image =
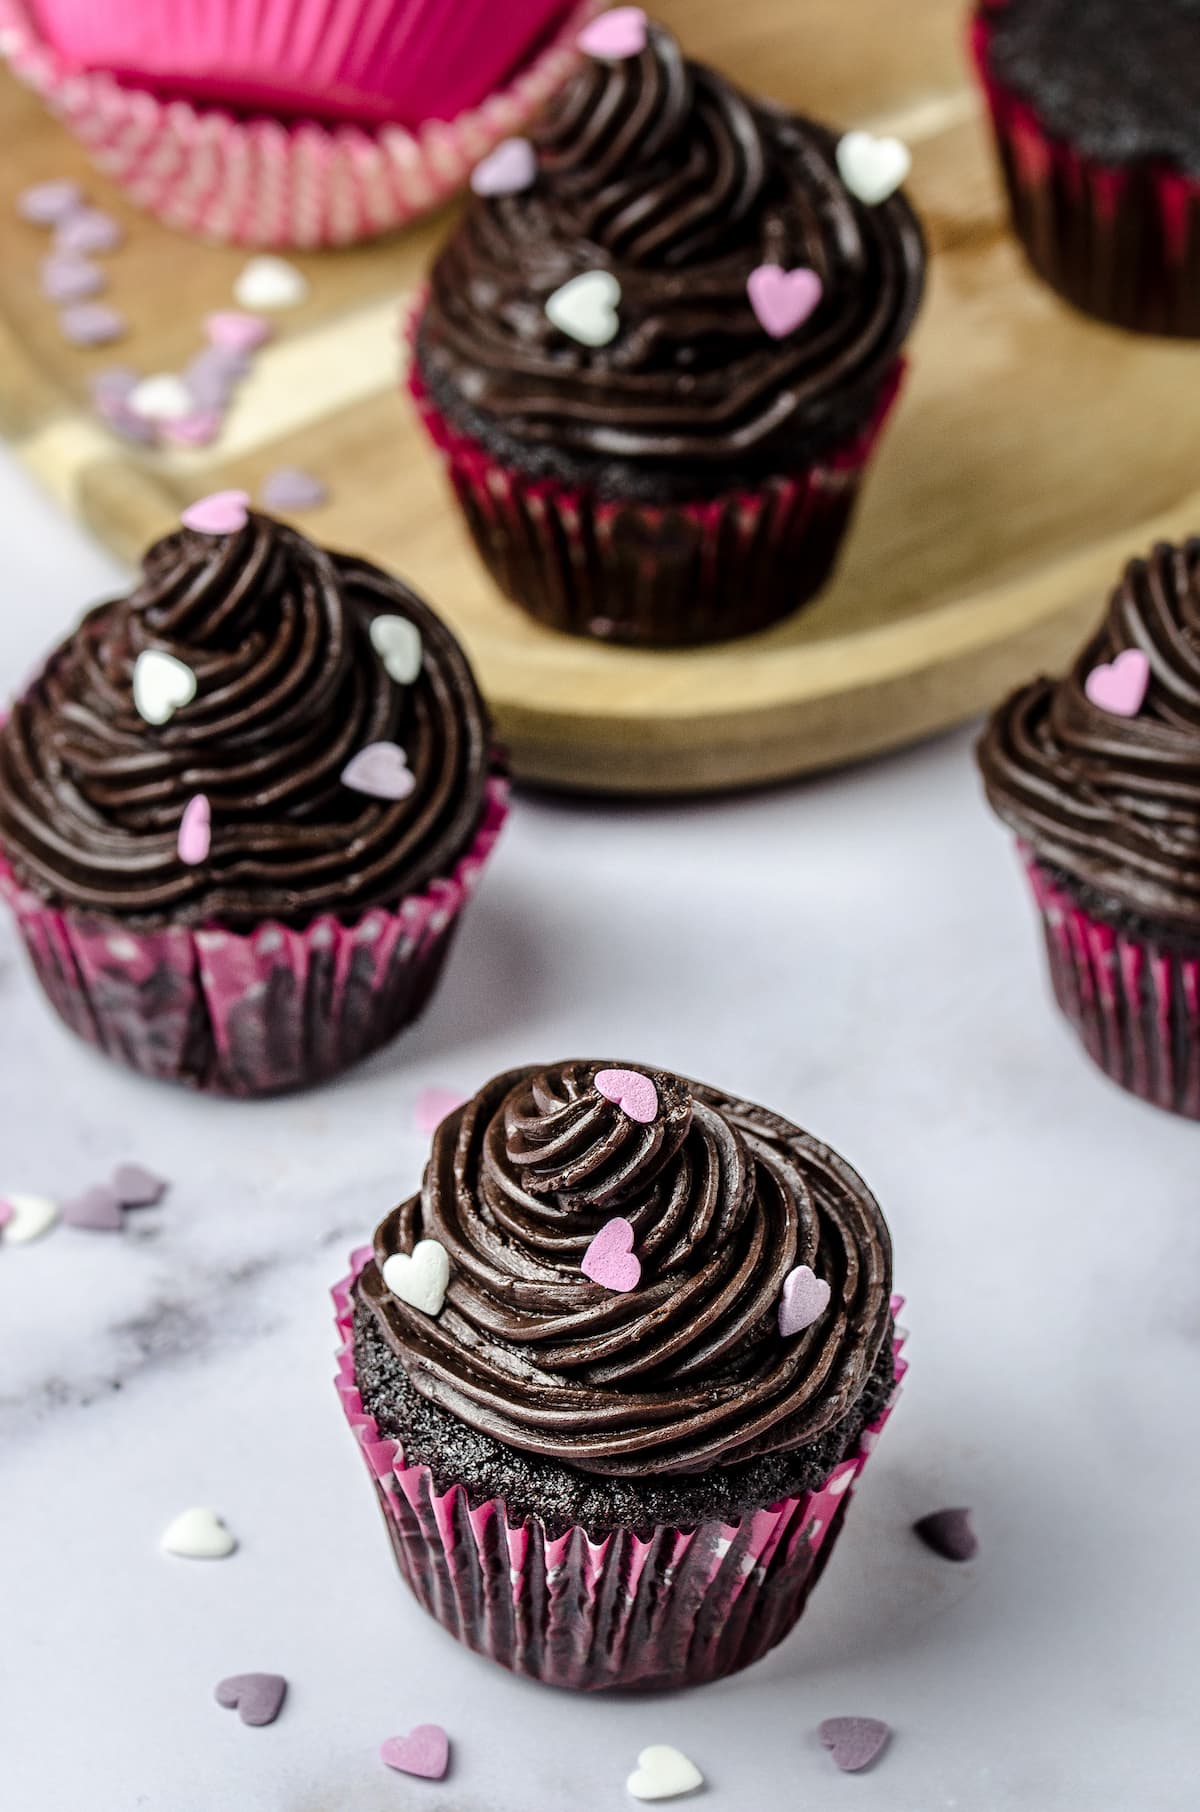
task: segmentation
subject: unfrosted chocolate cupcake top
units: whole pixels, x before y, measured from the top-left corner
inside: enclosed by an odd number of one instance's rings
[[[993,0],[981,10],[990,30],[989,60],[997,77],[1036,110],[1048,130],[1100,161],[1118,165],[1141,159],[1163,159],[1200,176],[1200,113],[1195,102],[1200,73],[1200,0],[1045,0]]]
[[[1158,545],[1149,559],[1132,560],[1111,599],[1106,619],[1061,680],[1039,679],[1017,691],[994,715],[979,745],[979,760],[991,805],[1042,860],[1088,890],[1095,910],[1137,915],[1192,938],[1200,935],[1200,538],[1178,547]]]
[[[860,200],[839,170],[838,137],[821,126],[748,98],[723,76],[686,58],[669,32],[650,24],[641,50],[591,55],[533,132],[533,146],[476,172],[477,195],[436,264],[418,341],[419,369],[441,408],[521,466],[569,471],[580,462],[709,481],[752,469],[769,470],[855,432],[872,412],[913,322],[923,285],[924,247],[915,216],[893,183],[882,200]],[[872,166],[877,179],[899,147],[888,147]],[[785,275],[760,277],[757,309],[750,279],[765,267]]]
[[[421,1191],[382,1221],[358,1293],[419,1395],[507,1447],[598,1475],[692,1474],[806,1446],[847,1417],[871,1378],[890,1332],[891,1256],[888,1232],[875,1198],[848,1164],[809,1135],[764,1110],[662,1072],[573,1062],[500,1074],[438,1128]]]
[[[22,881],[54,902],[138,922],[217,923],[236,928],[271,919],[300,924],[325,911],[347,916],[399,901],[449,870],[466,849],[482,816],[489,769],[489,724],[466,659],[447,627],[405,585],[361,561],[324,551],[287,526],[218,499],[210,519],[234,525],[218,532],[185,527],[150,549],[136,590],[89,613],[15,704],[0,734],[0,847]]]

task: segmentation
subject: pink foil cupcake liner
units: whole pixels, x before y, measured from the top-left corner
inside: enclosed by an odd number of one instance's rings
[[[855,438],[807,469],[772,479],[757,490],[737,490],[710,499],[659,506],[633,500],[610,500],[553,479],[530,477],[499,463],[480,443],[458,431],[432,402],[413,360],[408,383],[426,429],[440,451],[478,551],[502,592],[554,630],[621,642],[672,646],[721,640],[759,630],[788,615],[820,591],[830,576],[870,458],[901,387],[904,361],[897,363],[870,421]]]
[[[463,187],[473,167],[503,139],[520,132],[575,67],[577,32],[604,0],[581,0],[548,44],[507,86],[448,122],[432,119],[412,132],[398,125],[370,126],[248,117],[123,86],[108,74],[74,71],[40,36],[28,0],[0,0],[0,48],[11,66],[83,144],[99,170],[123,187],[132,201],[180,231],[248,246],[312,248],[356,242],[388,232],[434,209]]]
[[[336,1386],[374,1485],[399,1569],[423,1608],[465,1645],[514,1671],[550,1685],[582,1690],[628,1687],[663,1690],[720,1679],[762,1657],[791,1631],[831,1555],[855,1485],[895,1403],[863,1434],[856,1452],[839,1463],[819,1491],[782,1501],[731,1523],[706,1523],[684,1530],[661,1526],[639,1534],[621,1528],[597,1542],[578,1526],[552,1539],[536,1519],[512,1522],[500,1498],[475,1506],[461,1485],[439,1493],[428,1467],[407,1465],[397,1442],[381,1437],[373,1417],[365,1411],[355,1378],[352,1286],[372,1252],[366,1247],[353,1254],[351,1274],[333,1290],[339,1340]],[[895,1345],[897,1388],[906,1369],[899,1332]]]
[[[33,968],[51,1004],[72,1031],[120,1062],[148,1076],[232,1096],[260,1096],[308,1086],[337,1074],[388,1041],[423,1011],[445,961],[457,924],[507,816],[507,783],[493,778],[475,843],[450,874],[390,911],[375,908],[349,924],[324,914],[299,931],[271,921],[246,934],[213,926],[142,931],[72,909],[55,909],[20,883],[0,852],[0,894],[12,909]]]
[[[1023,844],[1020,849],[1041,916],[1052,984],[1057,1002],[1092,1058],[1110,1078],[1135,1095],[1162,1108],[1192,1118],[1200,1118],[1200,951],[1191,956],[1124,932],[1092,917]]]
[[[990,70],[988,13],[1000,10],[994,4],[973,22],[972,49],[988,101],[1015,230],[1035,271],[1059,294],[1086,313],[1130,330],[1171,336],[1200,337],[1200,181],[1167,165],[1142,159],[1121,167],[1104,165],[1076,150],[1046,130],[1036,111],[997,81]]]

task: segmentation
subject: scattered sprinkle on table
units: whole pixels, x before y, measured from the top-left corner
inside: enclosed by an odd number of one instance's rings
[[[82,193],[77,183],[66,179],[47,181],[25,189],[18,197],[17,205],[19,216],[29,224],[40,226],[53,226],[69,214],[79,209],[82,204]]]
[[[387,1738],[380,1748],[381,1759],[389,1768],[421,1778],[436,1780],[443,1779],[449,1767],[449,1739],[445,1730],[437,1724],[420,1724],[405,1736]]]
[[[252,1727],[262,1727],[272,1724],[278,1717],[286,1697],[288,1684],[284,1676],[270,1673],[253,1672],[228,1677],[219,1682],[214,1692],[217,1703],[227,1709],[236,1709],[243,1724]]]
[[[106,286],[106,277],[101,268],[86,257],[64,254],[54,254],[43,261],[40,271],[40,286],[43,297],[56,304],[78,302],[100,294]]]
[[[1,1222],[0,1243],[6,1245],[30,1243],[50,1231],[59,1219],[58,1205],[52,1199],[38,1195],[10,1191],[0,1199],[6,1212]]]
[[[630,1796],[642,1801],[655,1801],[675,1798],[694,1792],[704,1784],[704,1778],[696,1764],[680,1751],[670,1745],[656,1744],[643,1749],[639,1754],[637,1768],[629,1775],[626,1785]]]
[[[123,234],[118,222],[111,216],[99,209],[81,206],[67,212],[56,222],[55,247],[58,252],[88,255],[104,254],[115,250],[122,244]]]
[[[923,1543],[942,1558],[959,1563],[973,1559],[979,1551],[979,1544],[971,1523],[971,1510],[966,1507],[952,1507],[933,1512],[917,1520],[913,1525],[914,1531]]]
[[[236,1539],[217,1513],[207,1507],[192,1507],[180,1513],[165,1529],[160,1539],[160,1545],[164,1551],[183,1558],[218,1559],[230,1556],[237,1549]]]
[[[467,1097],[461,1093],[447,1088],[432,1086],[423,1090],[417,1099],[414,1110],[414,1125],[419,1132],[432,1134],[447,1116],[465,1104]]]
[[[123,1205],[115,1190],[106,1183],[92,1186],[63,1204],[62,1219],[65,1225],[88,1231],[122,1231],[124,1224]]]
[[[234,285],[234,297],[240,308],[247,310],[281,310],[297,306],[308,297],[309,283],[299,268],[275,254],[264,254],[252,258],[241,271]]]
[[[124,337],[128,327],[123,316],[112,307],[97,302],[80,302],[64,309],[59,318],[62,331],[67,340],[80,347],[94,347],[111,343]]]
[[[263,482],[260,493],[260,502],[265,509],[273,513],[291,514],[319,508],[329,500],[329,488],[322,479],[297,467],[280,467],[268,474]]]
[[[882,1752],[891,1735],[891,1728],[882,1720],[858,1716],[845,1716],[825,1719],[818,1728],[819,1741],[829,1750],[837,1767],[844,1772],[859,1772],[870,1766]]]
[[[156,1206],[163,1200],[168,1188],[167,1181],[145,1167],[134,1162],[126,1162],[117,1166],[112,1178],[112,1186],[126,1209],[137,1209]]]

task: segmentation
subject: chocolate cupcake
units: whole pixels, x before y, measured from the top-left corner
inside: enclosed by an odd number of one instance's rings
[[[625,7],[584,31],[585,65],[525,140],[513,141],[474,173],[475,198],[436,264],[415,328],[410,384],[484,560],[504,593],[552,628],[625,642],[693,644],[755,631],[795,610],[828,579],[868,459],[901,382],[902,348],[920,304],[925,258],[921,231],[898,186],[909,164],[904,146],[856,132],[845,136],[746,96],[719,74],[685,58],[673,37]]]
[[[403,584],[363,561],[321,550],[291,528],[248,510],[243,493],[222,493],[185,511],[183,528],[150,548],[137,589],[92,611],[48,660],[0,728],[0,881],[47,997],[71,1029],[138,1071],[205,1090],[254,1096],[329,1078],[389,1039],[423,1008],[443,964],[459,914],[506,812],[485,711],[464,654],[443,622]]]
[[[888,1232],[875,1198],[846,1162],[808,1134],[766,1110],[664,1073],[574,1062],[501,1074],[439,1126],[421,1190],[387,1216],[335,1295],[341,1336],[338,1386],[373,1479],[400,1570],[422,1604],[461,1641],[518,1672],[570,1688],[671,1687],[719,1678],[762,1656],[792,1628],[830,1555],[865,1458],[887,1416],[900,1376]]]
[[[989,101],[1016,231],[1035,270],[1067,300],[1095,317],[1135,331],[1187,337],[1200,336],[1200,120],[1195,101],[1200,19],[1198,0],[1075,0],[982,0],[974,29],[975,54]]]
[[[1158,546],[1149,560],[1132,560],[1111,601],[1106,618],[1062,680],[1040,679],[1020,689],[996,712],[979,745],[979,758],[990,804],[1016,834],[1040,910],[1055,996],[1092,1057],[1116,1082],[1147,1100],[1193,1118],[1200,1117],[1200,539],[1180,547]]]

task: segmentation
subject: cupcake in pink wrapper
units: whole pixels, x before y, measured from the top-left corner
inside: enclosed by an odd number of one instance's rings
[[[887,1227],[870,1190],[838,1155],[775,1114],[663,1072],[576,1061],[499,1075],[437,1128],[421,1191],[387,1216],[334,1295],[340,1341],[337,1388],[369,1472],[400,1571],[421,1604],[462,1643],[525,1676],[573,1689],[666,1689],[718,1679],[756,1661],[791,1631],[830,1556],[860,1474],[887,1419],[903,1371]]]
[[[475,197],[436,263],[415,325],[410,385],[481,555],[504,593],[538,620],[557,630],[631,644],[676,645],[715,641],[765,628],[816,595],[830,576],[865,470],[901,380],[902,352],[923,292],[925,253],[920,227],[898,187],[909,164],[904,146],[856,132],[845,136],[746,96],[719,74],[685,58],[674,38],[630,7],[595,21],[582,35],[583,67],[530,130],[484,160],[471,178]]]
[[[1134,332],[1200,337],[1200,119],[1195,102],[1198,19],[1193,0],[1053,0],[981,0],[973,29],[973,52],[987,96],[1016,233],[1037,273],[1076,308]]]
[[[1200,1118],[1200,649],[1194,628],[1200,619],[1200,539],[1178,547],[1159,545],[1148,559],[1133,559],[1113,594],[1106,618],[1062,680],[1040,679],[1020,689],[995,713],[979,745],[979,759],[990,803],[1017,837],[1041,917],[1055,998],[1090,1055],[1114,1081],[1148,1102],[1192,1118]]]
[[[132,199],[181,230],[250,245],[311,247],[351,242],[387,232],[437,206],[464,185],[474,164],[524,125],[561,83],[576,62],[575,37],[600,0],[319,0],[0,0],[4,52],[15,72],[32,85]]]
[[[403,584],[362,561],[325,552],[285,525],[249,511],[242,493],[224,493],[185,511],[185,526],[150,549],[132,595],[95,608],[46,662],[0,728],[0,883],[46,997],[71,1030],[143,1074],[218,1093],[252,1097],[306,1086],[335,1075],[397,1035],[425,1006],[506,812],[506,784],[492,749],[488,718],[463,652],[443,622]]]

